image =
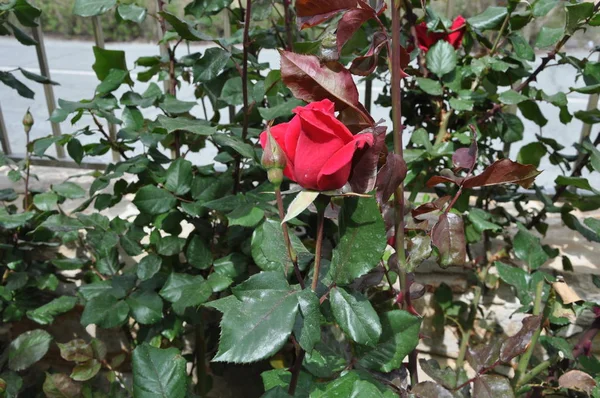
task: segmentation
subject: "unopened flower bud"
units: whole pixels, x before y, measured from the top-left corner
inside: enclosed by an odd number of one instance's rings
[[[269,181],[276,186],[280,185],[283,179],[283,170],[285,169],[287,161],[285,154],[270,132],[269,130],[267,133],[267,140],[264,149],[261,161],[262,165],[267,171]]]
[[[29,133],[34,123],[34,120],[32,115],[28,109],[22,121],[23,126],[26,133]]]

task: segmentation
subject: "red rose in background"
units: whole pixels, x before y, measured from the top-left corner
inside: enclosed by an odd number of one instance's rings
[[[273,126],[270,130],[273,137],[277,142],[287,157],[287,162],[284,172],[285,176],[307,189],[323,191],[339,189],[345,185],[349,178],[354,154],[357,150],[373,144],[373,135],[369,133],[353,135],[343,123],[336,119],[334,112],[334,103],[326,99],[321,101],[311,103],[303,107],[297,107],[293,112],[297,115],[289,122]],[[267,133],[263,132],[260,136],[260,144],[264,149],[267,139]]]
[[[461,45],[466,28],[466,20],[459,14],[453,22],[449,30],[452,33],[445,33],[429,32],[425,21],[416,26],[417,41],[419,46],[422,51],[427,52],[431,46],[440,40],[444,40],[451,44],[457,50]]]

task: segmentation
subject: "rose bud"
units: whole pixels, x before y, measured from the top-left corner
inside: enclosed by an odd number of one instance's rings
[[[28,109],[22,121],[23,126],[26,133],[29,133],[31,129],[34,124],[34,120],[32,115]]]
[[[295,117],[289,122],[274,126],[260,135],[261,146],[266,149],[269,132],[285,155],[287,162],[283,171],[284,175],[304,188],[312,190],[323,191],[335,190],[344,186],[348,181],[352,168],[352,162],[355,152],[360,149],[373,145],[373,135],[369,133],[353,135],[344,124],[335,117],[334,103],[326,99],[294,109]]]
[[[283,179],[283,170],[285,169],[287,161],[286,156],[277,142],[270,132],[271,131],[267,131],[263,154],[261,160],[262,165],[267,171],[269,181],[277,187],[280,186]]]

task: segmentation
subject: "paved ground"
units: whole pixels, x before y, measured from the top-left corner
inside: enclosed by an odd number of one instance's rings
[[[91,67],[94,62],[92,42],[46,39],[46,49],[48,56],[52,79],[60,83],[55,89],[56,97],[69,100],[78,100],[92,97],[98,81]],[[32,131],[32,138],[43,137],[51,132],[49,123],[44,121],[48,116],[42,85],[28,84],[36,93],[35,101],[21,98],[15,91],[4,86],[0,86],[0,100],[9,134],[13,152],[22,154],[24,145],[24,136],[22,132],[21,121],[24,112],[29,106],[37,122]],[[526,143],[536,140],[535,135],[540,133],[545,136],[554,138],[568,148],[565,152],[574,153],[573,143],[578,140],[582,124],[574,119],[567,127],[558,122],[558,113],[556,108],[547,104],[541,104],[542,111],[550,122],[542,131],[532,123],[526,123]],[[0,70],[9,70],[19,66],[31,71],[39,73],[36,54],[34,47],[24,47],[11,38],[0,38]],[[566,90],[575,84],[576,71],[571,66],[559,66],[550,68],[541,74],[538,84],[549,94]],[[141,56],[157,55],[159,51],[158,47],[152,44],[138,43],[111,43],[107,48],[125,50],[129,67],[133,68],[135,60]],[[542,185],[551,186],[558,170],[547,162],[541,165],[545,171],[538,180]],[[585,108],[587,104],[587,96],[575,93],[569,96],[569,107],[572,112]],[[206,164],[211,162],[215,152],[214,148],[208,148],[191,159],[198,164]],[[269,62],[272,68],[279,68],[279,57],[276,51],[262,51],[260,61]],[[389,110],[374,106],[373,113],[376,120],[382,119],[390,121]],[[63,132],[70,133],[90,122],[84,119],[74,127],[67,121],[61,125]],[[183,87],[178,95],[181,100],[194,100],[192,87]],[[144,91],[146,84],[136,82],[135,91]],[[197,106],[192,112],[202,118],[201,106]],[[516,157],[519,147],[514,145],[511,152],[512,159]],[[373,96],[376,99],[381,87],[375,85]],[[579,51],[573,55],[585,56],[587,51]],[[180,46],[181,55],[188,51],[184,46]],[[202,51],[201,47],[192,47],[191,51]],[[146,117],[156,116],[150,112],[145,112]],[[359,91],[364,95],[364,88],[360,84]]]

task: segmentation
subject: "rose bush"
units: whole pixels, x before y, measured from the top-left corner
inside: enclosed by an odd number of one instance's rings
[[[335,104],[327,98],[292,110],[296,115],[289,122],[276,125],[270,128],[271,133],[287,157],[287,163],[284,171],[284,175],[304,188],[320,191],[336,190],[344,186],[348,181],[351,172],[352,162],[355,152],[373,144],[373,134],[367,133],[353,135],[346,126],[335,117]],[[267,140],[267,131],[260,134],[260,143],[264,150]]]

